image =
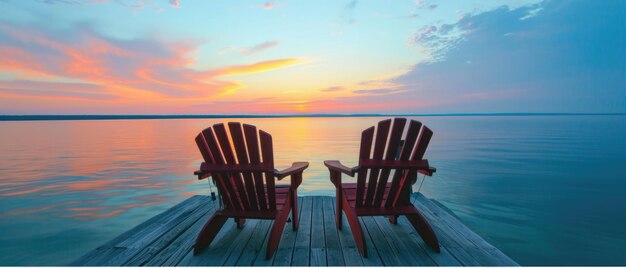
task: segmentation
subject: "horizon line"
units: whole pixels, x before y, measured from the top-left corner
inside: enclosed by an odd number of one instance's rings
[[[271,118],[326,117],[381,117],[388,116],[392,117],[401,116],[440,116],[444,117],[448,116],[452,117],[457,116],[580,116],[619,115],[626,115],[626,113],[413,113],[391,114],[368,113],[356,114],[332,114],[276,114],[272,115],[238,114],[202,114],[198,115],[190,114],[162,114],[158,115],[132,114],[123,115],[103,114],[94,114],[50,115],[0,115],[0,121],[38,121],[89,120],[107,120],[152,119],[198,119],[207,118],[211,119],[222,118]]]

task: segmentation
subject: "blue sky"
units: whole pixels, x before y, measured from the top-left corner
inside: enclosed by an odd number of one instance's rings
[[[625,16],[626,2],[617,0],[605,1],[434,1],[277,1],[69,0],[25,1],[5,0],[0,2],[4,15],[0,17],[0,114],[215,114],[356,113],[483,113],[506,112],[626,112]]]

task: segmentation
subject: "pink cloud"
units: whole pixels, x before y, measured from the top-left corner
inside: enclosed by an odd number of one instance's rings
[[[133,99],[143,101],[163,99],[188,98],[205,98],[222,94],[240,86],[236,83],[220,80],[219,76],[261,72],[281,68],[301,62],[299,59],[278,59],[244,65],[227,67],[214,70],[200,71],[190,68],[195,59],[191,55],[201,43],[194,40],[185,40],[174,42],[151,39],[120,40],[101,35],[88,26],[78,26],[68,31],[60,32],[45,31],[35,27],[7,24],[0,21],[0,36],[4,37],[0,43],[0,71],[18,72],[30,76],[30,80],[37,80],[42,78],[73,79],[82,80],[81,84],[70,84],[61,82],[36,84],[37,88],[33,88],[34,82],[28,83],[24,81],[2,82],[0,94],[39,96],[64,96],[82,98],[103,99],[116,97],[122,99]]]
[[[268,10],[276,7],[277,5],[277,3],[272,1],[268,1],[266,2],[261,6],[263,9],[267,9]]]
[[[180,1],[178,0],[169,0],[169,4],[173,7],[176,8],[180,8]]]

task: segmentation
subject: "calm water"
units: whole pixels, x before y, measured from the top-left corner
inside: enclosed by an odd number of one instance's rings
[[[470,227],[520,263],[526,265],[626,265],[626,196],[624,192],[626,184],[626,116],[521,116],[517,117],[426,117],[418,118],[436,132],[426,156],[439,172],[424,182],[421,192],[440,201],[456,213]],[[141,222],[194,194],[206,194],[209,186],[192,175],[201,158],[192,139],[204,127],[224,120],[181,119],[174,120],[50,121],[0,122],[0,265],[63,265]],[[277,168],[283,168],[293,161],[310,161],[310,167],[305,173],[300,195],[334,194],[322,161],[326,159],[340,159],[348,166],[356,163],[360,132],[383,118],[276,118],[270,119],[241,119],[273,134]]]

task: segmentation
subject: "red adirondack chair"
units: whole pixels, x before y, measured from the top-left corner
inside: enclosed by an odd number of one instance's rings
[[[389,119],[379,122],[377,129],[373,126],[362,132],[358,167],[350,168],[345,166],[336,160],[330,160],[324,161],[325,166],[329,168],[331,182],[336,186],[336,224],[338,229],[342,229],[342,210],[345,214],[358,248],[361,254],[367,258],[367,252],[364,234],[358,219],[359,216],[376,216],[381,215],[388,216],[392,223],[396,223],[398,216],[405,215],[427,245],[436,252],[440,251],[438,240],[430,225],[417,209],[410,203],[410,188],[417,178],[417,172],[430,176],[435,172],[436,168],[430,167],[426,159],[422,159],[433,133],[431,130],[417,121],[411,120],[403,143],[402,136],[407,120],[403,118],[395,118],[393,122]],[[342,173],[352,177],[357,173],[357,183],[342,183]],[[389,183],[389,178],[393,171],[393,177]]]
[[[278,245],[290,211],[292,212],[292,230],[297,230],[299,222],[297,208],[297,188],[301,184],[303,171],[308,167],[308,162],[294,162],[291,167],[281,171],[274,169],[273,148],[271,135],[250,125],[232,122],[228,124],[230,134],[227,134],[224,124],[216,124],[202,131],[195,139],[204,160],[199,171],[195,172],[199,180],[211,176],[223,203],[223,207],[210,218],[199,233],[195,243],[194,254],[198,254],[201,250],[208,247],[228,218],[234,218],[240,228],[246,219],[269,219],[274,220],[271,230],[266,254],[266,258],[271,258]],[[275,177],[279,180],[291,175],[290,185],[275,185]]]

